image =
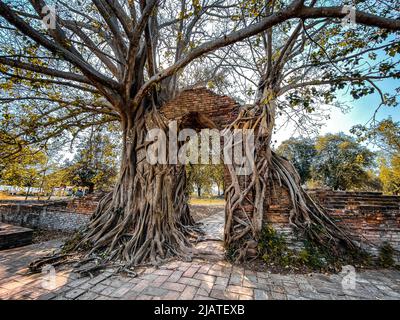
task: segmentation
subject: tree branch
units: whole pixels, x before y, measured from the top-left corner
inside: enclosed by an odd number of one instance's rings
[[[87,84],[93,85],[91,81],[86,77],[82,75],[72,73],[53,69],[41,66],[23,62],[3,57],[0,57],[0,64],[7,65],[11,67],[18,68],[43,74],[68,80],[75,81]]]
[[[357,23],[368,26],[381,28],[394,31],[400,30],[400,19],[394,19],[386,18],[364,12],[356,10],[355,12],[356,22]],[[343,6],[337,7],[302,7],[296,17],[306,19],[325,18],[344,18],[347,13],[343,11]]]
[[[97,86],[101,84],[114,89],[119,87],[118,83],[106,77],[91,67],[91,66],[71,52],[59,45],[52,41],[48,39],[43,35],[38,32],[21,19],[17,15],[10,7],[1,0],[0,1],[0,15],[4,17],[9,23],[13,25],[24,34],[53,53],[62,55],[66,60],[72,64],[77,67]]]

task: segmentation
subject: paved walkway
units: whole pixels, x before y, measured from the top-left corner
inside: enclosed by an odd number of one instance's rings
[[[194,247],[196,256],[200,256],[204,259],[211,261],[220,261],[224,260],[224,248],[223,244],[224,222],[224,213],[223,211],[201,220],[202,226],[204,233],[199,239]]]
[[[203,241],[199,242],[196,247],[200,251],[210,253],[208,259],[196,259],[192,262],[172,261],[157,268],[152,267],[137,269],[138,277],[132,277],[115,274],[112,269],[106,270],[94,278],[86,277],[80,278],[70,270],[57,271],[53,278],[49,273],[28,275],[26,267],[29,262],[60,247],[61,241],[52,241],[4,251],[0,251],[0,299],[150,299],[154,300],[167,299],[316,299],[400,299],[400,272],[392,270],[370,270],[348,275],[327,275],[314,273],[303,275],[295,274],[285,275],[251,271],[231,264],[221,259],[221,241],[223,220],[219,214],[205,220],[205,235]]]

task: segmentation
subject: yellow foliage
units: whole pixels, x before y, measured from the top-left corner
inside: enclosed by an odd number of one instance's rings
[[[356,163],[360,164],[364,163],[364,159],[363,155],[360,154],[356,156]]]
[[[400,155],[394,155],[390,160],[390,166],[385,159],[381,159],[379,169],[380,170],[379,175],[380,180],[382,181],[384,192],[390,194],[400,194]]]
[[[0,73],[7,73],[9,71],[9,67],[5,65],[0,64]]]
[[[11,90],[13,87],[13,83],[10,79],[9,81],[5,82],[1,84],[0,83],[0,88],[4,90]]]

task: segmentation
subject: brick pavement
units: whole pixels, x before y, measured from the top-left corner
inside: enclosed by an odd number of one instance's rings
[[[184,299],[188,300],[195,299],[254,299],[258,300],[275,299],[344,299],[348,300],[361,299],[387,299],[396,300],[400,299],[400,272],[393,270],[367,270],[356,273],[354,286],[350,289],[342,285],[344,279],[341,274],[329,275],[316,273],[308,274],[274,274],[267,272],[256,272],[239,267],[220,259],[195,259],[191,262],[177,261],[170,261],[158,267],[137,268],[138,277],[130,277],[115,273],[109,268],[93,278],[87,277],[80,278],[70,270],[58,270],[52,282],[47,274],[26,275],[26,267],[29,262],[50,252],[60,246],[61,241],[51,241],[43,243],[4,251],[0,251],[0,299],[44,299],[83,300],[104,299],[108,300],[119,299],[132,299],[151,300],[168,299],[175,300]],[[215,236],[211,241],[199,242],[203,249],[217,248],[218,240]],[[212,217],[208,222],[216,230]],[[221,221],[220,217],[215,217],[214,222]],[[213,258],[221,256],[217,251]]]

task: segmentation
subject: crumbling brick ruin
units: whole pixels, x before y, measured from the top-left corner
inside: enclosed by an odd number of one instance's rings
[[[82,198],[75,198],[71,200],[50,201],[39,201],[35,202],[27,201],[12,201],[8,200],[0,201],[0,222],[12,224],[37,229],[67,231],[74,231],[84,226],[88,223],[90,216],[95,210],[102,195],[93,194]]]
[[[324,206],[335,221],[351,232],[357,241],[368,251],[374,255],[378,255],[379,249],[384,243],[388,243],[396,250],[395,259],[400,262],[400,196],[388,196],[375,192],[348,192],[325,190],[311,190],[308,192]],[[160,110],[168,120],[178,120],[181,128],[191,128],[195,129],[212,128],[222,130],[226,125],[234,120],[238,112],[240,105],[229,96],[220,96],[204,88],[200,88],[184,91]],[[98,197],[91,197],[36,205],[30,204],[0,203],[0,222],[15,223],[26,227],[72,230],[82,226],[89,220],[89,214],[93,212],[98,201]],[[291,207],[288,191],[284,187],[272,189],[265,202],[264,222],[272,225],[279,233],[284,234],[289,244],[295,248],[299,245],[298,241],[293,235],[292,228],[289,224],[289,214]],[[252,207],[250,204],[244,208],[248,214],[252,214]],[[226,185],[229,185],[229,174],[225,174]]]
[[[240,106],[235,100],[227,96],[220,96],[205,88],[197,88],[183,91],[176,97],[167,103],[161,108],[161,112],[168,120],[176,120],[185,128],[201,129],[205,128],[221,130],[235,119],[238,113]]]

